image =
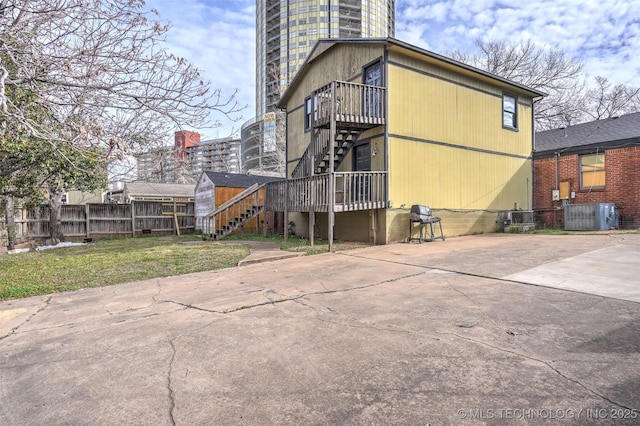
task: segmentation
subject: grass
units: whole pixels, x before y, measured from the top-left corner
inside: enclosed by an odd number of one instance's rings
[[[244,245],[226,245],[214,243],[199,244],[200,237],[192,235],[179,236],[156,236],[98,240],[94,243],[78,246],[0,256],[0,300],[5,300],[115,284],[217,269],[232,267],[249,254],[249,247]]]
[[[263,236],[258,234],[238,234],[225,237],[225,240],[245,240],[271,242],[279,245],[281,250],[297,252],[302,252],[308,255],[320,254],[328,252],[328,240],[315,239],[312,247],[308,239],[299,237],[288,237],[286,244],[282,235]],[[333,251],[339,251],[348,250],[357,247],[364,247],[370,245],[365,243],[349,242],[334,240]]]
[[[232,267],[249,254],[250,250],[247,245],[204,243],[199,235],[178,236],[150,236],[131,238],[100,239],[87,245],[61,248],[0,256],[0,300],[6,300],[116,284]],[[312,248],[308,239],[291,236],[285,244],[283,236],[264,236],[255,234],[231,235],[224,240],[247,240],[271,242],[279,245],[282,250],[302,252],[308,255],[328,252],[328,241],[316,240]],[[364,244],[334,241],[334,250],[339,251],[366,245]]]

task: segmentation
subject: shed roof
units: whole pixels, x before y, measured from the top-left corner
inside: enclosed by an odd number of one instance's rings
[[[410,44],[394,38],[341,38],[319,39],[298,72],[281,98],[278,104],[278,108],[285,108],[287,100],[306,72],[310,64],[320,57],[327,51],[338,45],[353,44],[378,44],[384,47],[402,50],[413,55],[417,55],[432,61],[437,61],[457,69],[462,73],[473,75],[481,79],[487,79],[507,85],[525,92],[533,98],[545,96],[545,93],[519,83],[504,78],[445,56],[436,53]]]
[[[544,131],[536,133],[534,152],[538,153],[563,151],[591,147],[604,147],[608,148],[621,147],[640,144],[640,112],[616,117],[583,123],[562,128]]]
[[[247,188],[257,183],[259,184],[283,180],[282,178],[278,177],[243,174],[205,171],[204,174],[212,181],[214,185],[222,187],[228,187]]]
[[[195,185],[191,184],[175,184],[159,183],[137,182],[126,182],[123,189],[127,192],[129,196],[162,196],[185,197],[194,197],[195,191]]]

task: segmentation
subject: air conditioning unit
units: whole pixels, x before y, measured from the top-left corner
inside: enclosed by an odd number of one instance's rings
[[[614,203],[594,203],[590,204],[567,204],[564,208],[564,230],[583,231],[608,230],[618,228],[618,213]]]
[[[502,211],[498,212],[498,223],[500,223],[504,226],[508,226],[514,224],[534,224],[533,215],[533,211],[527,210],[514,210],[512,211]]]

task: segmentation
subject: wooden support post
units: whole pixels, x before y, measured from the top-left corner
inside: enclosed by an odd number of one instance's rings
[[[85,204],[85,234],[86,238],[89,238],[90,236],[90,221],[89,204]]]
[[[310,244],[312,248],[314,245],[314,241],[315,237],[314,233],[315,221],[315,195],[314,197],[315,190],[315,186],[313,180],[309,182],[310,188],[309,210],[308,217],[308,232]]]
[[[288,202],[289,186],[289,182],[288,177],[287,177],[284,182],[284,227],[284,240],[283,238],[284,243],[287,243],[288,239],[289,228],[288,211]]]
[[[330,129],[328,145],[329,147],[329,161],[330,165],[329,172],[329,198],[328,221],[328,251],[332,253],[333,247],[334,215],[335,209],[335,181],[334,146],[336,134],[336,107],[335,103],[336,87],[336,81],[331,81],[330,104]]]
[[[177,208],[175,200],[173,203],[173,222],[176,227],[176,235],[180,235],[180,225],[178,222],[178,211],[176,210]]]
[[[134,238],[136,234],[135,223],[136,223],[135,216],[135,200],[131,200],[130,207],[131,205],[131,229],[132,235]]]

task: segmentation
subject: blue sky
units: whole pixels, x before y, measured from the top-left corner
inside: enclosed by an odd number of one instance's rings
[[[475,39],[480,38],[511,42],[530,39],[540,46],[559,47],[567,54],[584,62],[586,72],[590,77],[605,76],[614,84],[622,83],[632,86],[640,87],[640,0],[530,0],[519,2],[496,0],[448,0],[442,1],[396,0],[396,38],[443,55],[455,49],[473,52]],[[204,77],[212,81],[212,86],[222,91],[222,96],[228,96],[238,88],[238,101],[247,107],[233,121],[221,115],[213,117],[222,122],[222,126],[214,129],[197,129],[205,139],[228,136],[255,114],[255,0],[146,0],[147,6],[157,10],[161,21],[170,22],[173,26],[168,35],[169,49],[175,54],[183,57],[202,70]]]

